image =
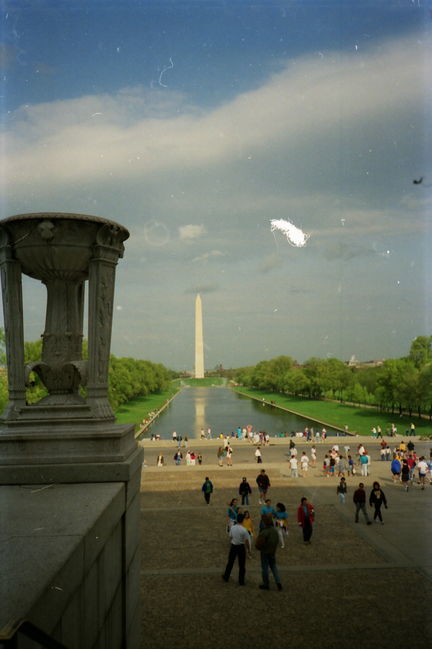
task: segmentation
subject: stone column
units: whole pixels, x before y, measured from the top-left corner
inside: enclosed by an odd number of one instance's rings
[[[115,272],[118,259],[123,253],[122,234],[112,225],[103,225],[99,229],[89,266],[89,329],[88,368],[87,401],[91,408],[94,416],[114,421],[114,415],[108,400],[108,371],[110,350],[114,294]]]
[[[0,262],[3,303],[8,380],[9,403],[3,414],[4,418],[14,418],[14,414],[18,412],[21,407],[25,405],[25,379],[24,356],[23,311],[21,270],[20,262],[14,259],[7,232],[0,227]]]
[[[45,327],[43,338],[42,360],[47,363],[53,362],[57,363],[64,363],[72,361],[80,361],[82,357],[84,284],[78,280],[67,280],[52,278],[43,281],[47,288],[47,303]]]

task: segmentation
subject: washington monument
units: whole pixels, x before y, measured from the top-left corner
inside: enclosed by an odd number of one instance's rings
[[[195,378],[204,378],[204,357],[203,334],[202,307],[201,295],[197,294],[195,304]]]

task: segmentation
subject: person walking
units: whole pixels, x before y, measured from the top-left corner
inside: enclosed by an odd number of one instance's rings
[[[426,461],[424,456],[421,456],[419,459],[418,465],[417,465],[419,477],[419,482],[421,486],[421,489],[424,490],[426,482],[426,478],[428,471],[428,465]]]
[[[273,507],[270,499],[266,499],[264,504],[261,508],[260,513],[261,517],[260,522],[260,529],[263,527],[262,516],[267,514],[272,516],[272,518],[277,516],[276,515],[276,511]]]
[[[396,482],[400,480],[401,466],[401,464],[399,459],[395,454],[394,457],[391,463],[390,467],[393,478],[393,482]]]
[[[249,557],[251,553],[250,534],[243,525],[244,516],[241,512],[238,516],[237,520],[231,527],[229,533],[231,544],[227,563],[222,578],[225,582],[229,581],[230,575],[236,559],[238,560],[239,570],[238,580],[240,585],[245,585],[246,565],[246,553]]]
[[[302,527],[303,533],[303,538],[304,544],[310,544],[313,530],[314,517],[315,513],[313,506],[308,501],[306,497],[303,497],[297,510],[297,517],[298,525]]]
[[[262,517],[262,523],[263,527],[260,531],[255,543],[255,547],[260,551],[261,562],[262,584],[258,587],[263,590],[269,590],[269,569],[272,571],[278,590],[282,590],[282,586],[276,563],[276,552],[279,541],[278,533],[273,524],[273,518],[271,514],[264,514]]]
[[[303,451],[300,460],[301,469],[303,477],[306,477],[307,475],[309,464],[309,459],[305,451]]]
[[[270,481],[268,476],[266,473],[265,469],[262,469],[256,479],[256,482],[258,486],[259,494],[259,504],[264,504],[268,490],[270,487]]]
[[[261,451],[259,447],[257,447],[255,451],[255,456],[257,464],[258,463],[262,463],[262,455]]]
[[[361,473],[362,477],[367,477],[368,475],[369,457],[366,451],[364,451],[360,457]]]
[[[298,461],[296,456],[292,455],[289,461],[290,465],[291,473],[291,477],[295,478],[299,478],[298,471]]]
[[[408,457],[406,459],[409,469],[409,482],[413,485],[414,474],[414,470],[416,466],[416,462],[415,458],[412,453],[409,453]]]
[[[339,456],[337,464],[338,477],[341,478],[345,478],[346,466],[345,458],[343,456]]]
[[[241,497],[241,504],[244,505],[244,504],[249,505],[249,495],[252,493],[251,488],[246,478],[247,477],[243,477],[241,482],[239,486],[239,494]]]
[[[276,504],[276,510],[274,519],[274,523],[277,529],[279,538],[279,543],[281,548],[283,549],[285,545],[285,538],[288,534],[288,529],[287,525],[288,517],[288,513],[286,512],[286,508],[284,504],[280,502]]]
[[[210,499],[211,495],[213,492],[213,485],[209,478],[210,477],[205,477],[205,480],[202,486],[202,490],[206,504],[210,504]]]
[[[181,461],[183,458],[183,457],[182,453],[179,448],[174,455],[174,459],[175,463],[177,466],[180,465]]]
[[[353,497],[353,501],[356,507],[355,519],[355,523],[359,523],[359,512],[362,511],[366,521],[367,525],[371,525],[372,524],[367,513],[366,508],[366,493],[364,487],[364,483],[360,482],[358,489],[354,492]]]
[[[406,459],[402,459],[401,476],[401,480],[404,487],[406,492],[408,492],[409,487],[410,475],[410,468]]]
[[[226,448],[227,466],[232,466],[232,459],[233,451],[230,445],[229,444],[227,448]]]
[[[227,512],[227,531],[229,532],[230,528],[237,522],[238,518],[239,510],[237,498],[233,498],[228,505]]]
[[[164,463],[164,458],[163,454],[159,454],[157,457],[157,467],[163,467],[165,462]]]
[[[383,521],[381,511],[381,507],[384,503],[384,506],[387,510],[387,501],[384,493],[380,487],[380,484],[375,480],[369,499],[369,503],[371,507],[374,506],[375,510],[373,520],[379,519],[382,525]]]
[[[317,453],[315,445],[311,447],[311,463],[312,467],[315,467],[317,462]]]
[[[223,460],[225,456],[225,450],[223,446],[220,446],[217,451],[218,465],[219,467],[223,467]]]
[[[345,504],[346,501],[347,487],[346,481],[344,477],[342,477],[338,486],[337,487],[337,492],[340,504]]]
[[[250,512],[246,509],[243,514],[244,518],[242,524],[246,529],[250,535],[250,537],[254,537],[254,529],[253,520],[250,515]]]

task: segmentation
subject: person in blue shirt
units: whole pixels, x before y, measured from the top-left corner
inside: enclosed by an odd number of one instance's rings
[[[229,532],[233,524],[236,524],[239,511],[239,508],[237,498],[233,498],[228,505],[227,514],[227,532]]]
[[[276,513],[274,522],[278,532],[280,547],[284,549],[285,541],[285,537],[287,536],[288,532],[287,524],[288,520],[288,514],[286,508],[284,504],[280,502],[276,504]]]
[[[393,482],[400,481],[401,465],[400,460],[395,456],[391,463],[391,472],[393,476]]]
[[[266,499],[264,504],[260,511],[261,518],[260,523],[260,530],[263,529],[264,525],[262,520],[262,516],[268,514],[272,516],[274,519],[276,516],[276,511],[273,507],[270,499]]]

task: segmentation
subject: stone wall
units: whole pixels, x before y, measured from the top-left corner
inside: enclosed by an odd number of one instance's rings
[[[0,615],[0,645],[20,619],[26,619],[63,643],[70,649],[139,649],[140,643],[139,633],[140,623],[138,526],[140,511],[139,492],[140,470],[128,482],[105,483],[10,486],[0,486],[0,509],[2,516],[0,535],[0,564],[2,576],[0,587],[1,610]],[[19,634],[18,649],[34,649],[40,646]]]

